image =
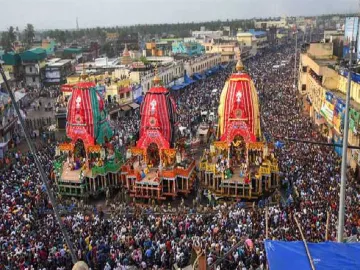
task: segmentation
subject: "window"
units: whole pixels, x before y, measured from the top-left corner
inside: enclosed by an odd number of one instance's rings
[[[306,84],[302,84],[302,91],[306,91]]]
[[[32,73],[32,67],[29,67],[29,72]]]
[[[33,82],[35,83],[36,82],[36,78],[34,77],[32,77]]]
[[[130,92],[127,92],[126,95],[127,98],[130,98]]]
[[[120,99],[123,99],[124,98],[124,94],[122,92],[120,95]]]
[[[304,66],[303,65],[302,70],[304,73],[307,72],[307,68],[308,67]]]

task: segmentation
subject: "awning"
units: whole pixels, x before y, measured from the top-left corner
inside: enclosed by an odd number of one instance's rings
[[[109,110],[109,113],[110,115],[116,113],[122,109],[119,107],[115,107],[117,108],[113,108]]]
[[[15,94],[15,98],[16,102],[24,98],[27,94],[28,93],[23,93],[19,91],[15,91],[14,94]]]
[[[144,96],[142,95],[138,97],[135,99],[135,101],[137,104],[141,104],[143,100]]]
[[[140,105],[136,103],[132,103],[128,105],[133,109],[136,109],[140,107]]]
[[[123,111],[127,111],[132,109],[133,108],[128,105],[125,105],[121,107],[122,112]]]
[[[195,73],[194,72],[193,77],[195,80],[200,80],[204,78],[201,74],[197,73]]]

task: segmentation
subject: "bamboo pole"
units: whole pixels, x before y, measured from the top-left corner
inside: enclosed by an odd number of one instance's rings
[[[326,231],[325,240],[328,241],[329,229],[330,214],[329,210],[328,209],[327,214],[326,227]]]
[[[294,219],[299,230],[302,238],[302,240],[304,244],[308,259],[312,270],[315,270],[315,267],[309,250],[308,247],[306,240],[303,234],[301,226],[296,216],[297,215],[294,215]]]

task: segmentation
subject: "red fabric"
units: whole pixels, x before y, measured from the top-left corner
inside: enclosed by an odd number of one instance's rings
[[[90,94],[90,88],[95,86],[95,84],[87,82],[79,83],[74,87],[73,92],[69,101],[68,106],[67,123],[66,132],[68,137],[75,141],[79,139],[83,141],[85,145],[90,145],[94,144],[94,121],[92,111],[91,99]]]
[[[171,100],[167,89],[163,87],[152,87],[146,94],[140,110],[141,117],[140,128],[140,138],[137,146],[141,148],[147,148],[150,143],[157,143],[159,148],[169,148],[172,138],[172,124],[173,118],[176,112],[175,104]]]
[[[235,136],[239,135],[243,136],[246,142],[256,142],[255,129],[255,123],[254,119],[255,113],[254,106],[252,98],[251,79],[248,74],[233,74],[230,78],[228,88],[226,95],[226,101],[224,111],[225,128],[224,133],[221,138],[222,141],[233,141]],[[232,81],[232,79],[243,79],[238,81]],[[245,120],[237,120],[235,121],[230,119],[247,119]]]
[[[61,86],[61,91],[64,92],[72,92],[74,85],[72,84],[65,84]]]
[[[146,148],[152,143],[156,143],[160,150],[161,149],[168,149],[170,148],[170,144],[169,143],[160,132],[159,130],[146,130],[140,138],[138,142],[137,143],[137,147],[142,148]]]

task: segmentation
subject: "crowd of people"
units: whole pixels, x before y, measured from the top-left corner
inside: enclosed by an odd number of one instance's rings
[[[188,265],[193,254],[192,247],[197,246],[203,250],[209,266],[223,257],[217,269],[266,269],[266,257],[263,241],[266,237],[265,226],[265,210],[262,204],[247,209],[243,204],[225,204],[212,205],[206,212],[198,212],[194,209],[158,215],[155,206],[139,207],[124,203],[119,210],[109,217],[101,211],[89,214],[80,211],[63,215],[63,221],[74,244],[78,259],[83,260],[93,269],[169,269],[176,263],[180,268]],[[1,203],[0,216],[0,269],[71,269],[71,261],[68,248],[65,244],[31,156],[27,154],[18,154],[12,166],[0,174]],[[282,203],[269,207],[269,238],[288,241],[301,239],[300,231],[295,224],[294,217],[298,218],[307,241],[315,242],[335,239],[337,222],[340,160],[331,147],[287,141],[284,146],[276,150],[283,182],[288,185],[288,198]],[[244,62],[253,79],[260,97],[262,130],[270,140],[277,141],[284,137],[297,138],[303,140],[321,141],[325,140],[303,111],[303,104],[293,84],[293,66],[294,62],[293,45],[283,45],[270,48]],[[213,89],[221,89],[232,70],[230,66],[217,74],[189,86],[185,89],[172,93],[179,109],[181,125],[189,128],[192,132],[196,132],[196,126],[202,121],[201,111],[217,109],[220,90],[215,98],[211,94]],[[346,194],[345,234],[359,238],[359,185],[353,173],[349,171],[348,186]],[[117,134],[118,146],[123,146],[138,130],[139,113],[113,122],[114,127],[119,127]],[[46,145],[41,148],[38,153],[46,172],[51,175],[54,146]],[[288,62],[285,66],[275,70],[270,67],[282,61]],[[329,215],[328,235],[326,235],[326,220]]]

